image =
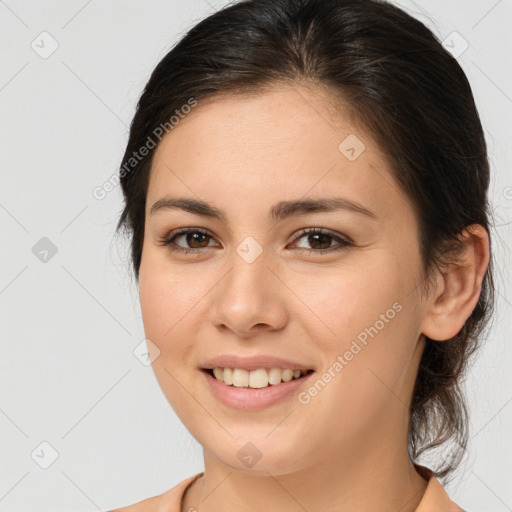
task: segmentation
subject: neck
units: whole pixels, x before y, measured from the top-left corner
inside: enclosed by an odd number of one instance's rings
[[[258,512],[268,511],[270,502],[273,509],[288,512],[320,510],[324,512],[373,512],[377,510],[384,512],[414,512],[421,501],[428,482],[416,471],[407,451],[396,451],[380,437],[372,443],[364,442],[367,449],[363,454],[359,448],[355,457],[336,457],[294,472],[276,475],[267,472],[262,476],[256,476],[227,467],[205,452],[205,474],[195,481],[184,496],[182,510],[199,510],[203,512],[221,511],[226,512],[245,511]]]

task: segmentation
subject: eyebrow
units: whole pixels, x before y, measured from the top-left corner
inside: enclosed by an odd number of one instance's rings
[[[288,201],[282,201],[274,205],[269,212],[269,219],[276,222],[294,216],[301,216],[317,212],[329,212],[343,210],[352,211],[366,216],[376,220],[377,218],[376,214],[360,204],[346,198],[317,198],[313,199],[308,199]],[[164,197],[155,202],[152,206],[150,211],[150,215],[165,209],[180,209],[198,215],[217,219],[227,224],[227,216],[224,211],[208,203],[198,199],[181,197],[177,198]]]

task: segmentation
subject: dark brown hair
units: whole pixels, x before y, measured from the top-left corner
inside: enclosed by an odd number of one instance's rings
[[[481,224],[490,233],[490,210],[487,198],[490,177],[485,139],[470,85],[460,65],[426,26],[400,9],[384,1],[372,0],[242,0],[231,4],[198,23],[167,53],[154,70],[138,102],[120,172],[125,204],[116,229],[125,228],[131,238],[131,261],[138,282],[144,231],[146,196],[154,148],[135,162],[133,155],[155,138],[159,125],[169,127],[169,120],[193,99],[200,103],[216,96],[230,94],[258,94],[274,84],[305,84],[328,89],[347,104],[373,137],[389,160],[396,180],[413,204],[418,220],[424,290],[428,291],[434,270],[450,263],[461,249],[458,236],[471,224]],[[458,465],[468,440],[467,406],[460,386],[472,356],[479,345],[494,305],[494,289],[491,257],[478,303],[458,335],[448,341],[435,341],[427,338],[410,405],[409,452],[412,459],[451,440],[457,448],[433,470],[437,477],[445,477]]]

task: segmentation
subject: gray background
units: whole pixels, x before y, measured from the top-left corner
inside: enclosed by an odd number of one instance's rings
[[[112,237],[122,204],[119,186],[100,201],[91,192],[110,178],[119,166],[137,99],[153,68],[187,28],[226,3],[211,0],[163,1],[80,0],[47,2],[0,0],[0,176],[0,315],[1,337],[0,374],[0,511],[95,511],[119,507],[163,492],[185,478],[202,470],[202,449],[187,432],[166,401],[149,366],[144,366],[133,354],[144,338],[136,285],[130,275],[127,244]],[[490,336],[466,383],[471,407],[471,442],[462,468],[447,488],[454,500],[471,512],[512,511],[512,373],[510,267],[512,197],[511,152],[512,102],[511,45],[512,0],[430,0],[419,3],[405,0],[396,2],[424,22],[455,51],[471,83],[486,132],[493,172],[492,193],[497,221],[493,235],[497,266],[498,306]]]

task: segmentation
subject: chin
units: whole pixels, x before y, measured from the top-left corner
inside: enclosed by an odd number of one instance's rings
[[[245,474],[256,476],[282,475],[292,473],[302,468],[302,464],[299,460],[296,445],[287,445],[278,439],[271,439],[273,433],[267,439],[263,438],[252,438],[249,436],[244,436],[242,441],[235,441],[231,440],[229,444],[225,443],[223,451],[218,450],[218,444],[211,450],[205,449],[218,461],[233,471]],[[304,443],[297,443],[300,446]]]

